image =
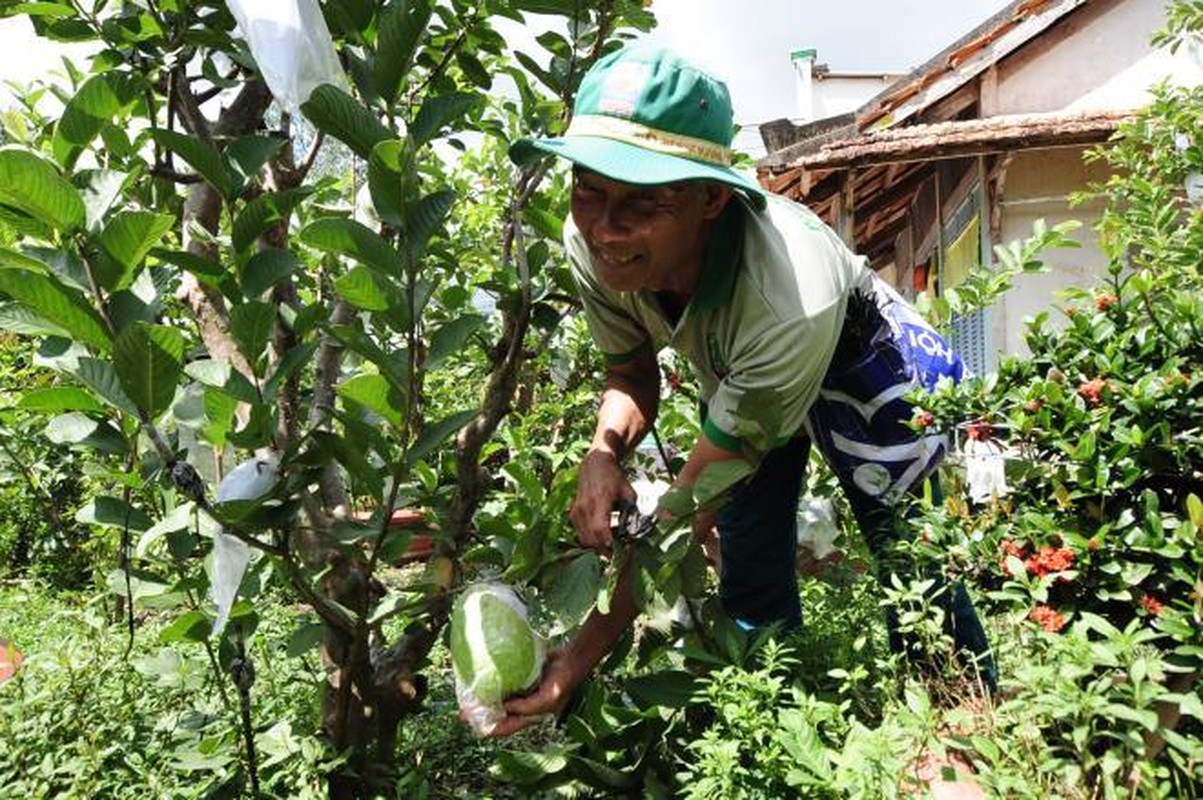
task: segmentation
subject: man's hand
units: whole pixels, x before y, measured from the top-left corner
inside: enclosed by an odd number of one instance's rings
[[[695,514],[692,527],[694,536],[700,544],[707,559],[721,576],[721,555],[717,525],[717,512],[711,511],[700,511]]]
[[[636,501],[636,494],[613,453],[604,450],[594,449],[587,454],[581,464],[579,472],[577,495],[570,512],[570,518],[577,532],[579,541],[585,546],[596,549],[608,549],[611,545],[610,514],[620,500]]]
[[[576,688],[584,680],[579,667],[569,648],[559,648],[548,653],[540,682],[532,693],[507,700],[504,705],[508,716],[499,722],[489,735],[493,737],[505,737],[541,720],[548,715],[557,717],[563,712]]]

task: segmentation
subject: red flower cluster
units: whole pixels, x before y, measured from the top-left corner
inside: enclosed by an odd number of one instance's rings
[[[933,425],[935,421],[934,415],[929,411],[919,411],[915,416],[913,420],[913,424],[920,428],[927,428]]]
[[[994,432],[992,426],[988,423],[982,420],[978,420],[968,424],[967,429],[967,435],[972,440],[982,442],[990,441],[993,437]]]
[[[1074,554],[1070,548],[1054,548],[1050,546],[1042,546],[1034,555],[1025,561],[1025,566],[1028,571],[1037,576],[1042,576],[1046,574],[1065,571],[1072,566]]]
[[[1006,563],[1007,557],[1012,556],[1024,562],[1025,572],[1041,577],[1048,574],[1063,572],[1073,566],[1074,554],[1073,550],[1066,547],[1056,548],[1046,545],[1039,548],[1031,557],[1021,545],[1009,540],[1004,540],[1000,546],[1003,555],[1000,563],[1005,572],[1009,572]]]
[[[1095,303],[1096,309],[1100,312],[1104,312],[1118,303],[1119,299],[1116,295],[1108,293],[1100,295],[1095,298]]]
[[[1061,630],[1066,624],[1066,618],[1061,613],[1049,606],[1043,605],[1038,605],[1029,613],[1029,619],[1037,623],[1046,631],[1051,633],[1055,633]]]
[[[682,384],[682,380],[680,374],[674,371],[668,373],[667,379],[670,386],[673,390],[679,390]]]
[[[1139,600],[1139,604],[1150,614],[1155,616],[1160,614],[1164,609],[1164,604],[1151,595],[1146,594],[1142,594]]]
[[[1106,383],[1103,379],[1097,378],[1081,384],[1078,388],[1077,393],[1091,406],[1096,407],[1102,404],[1102,391],[1106,387]]]

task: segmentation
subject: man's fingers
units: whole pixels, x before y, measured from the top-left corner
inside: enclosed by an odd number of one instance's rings
[[[502,720],[489,732],[488,736],[492,738],[500,738],[509,736],[539,720],[539,717],[509,716]]]
[[[578,533],[578,539],[582,545],[594,549],[608,549],[611,543],[611,534],[609,526],[610,517],[608,509],[587,508],[582,504],[578,504],[571,510],[571,517]]]

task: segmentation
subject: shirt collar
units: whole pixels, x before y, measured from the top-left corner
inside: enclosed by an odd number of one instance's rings
[[[733,200],[722,213],[714,225],[705,251],[696,289],[689,307],[691,311],[702,312],[712,311],[722,306],[732,297],[743,248],[744,221],[741,204]]]

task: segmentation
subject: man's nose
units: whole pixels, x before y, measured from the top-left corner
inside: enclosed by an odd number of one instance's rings
[[[609,240],[619,239],[625,236],[628,228],[626,216],[621,204],[614,201],[605,203],[595,223],[593,232],[595,238],[603,238]]]

